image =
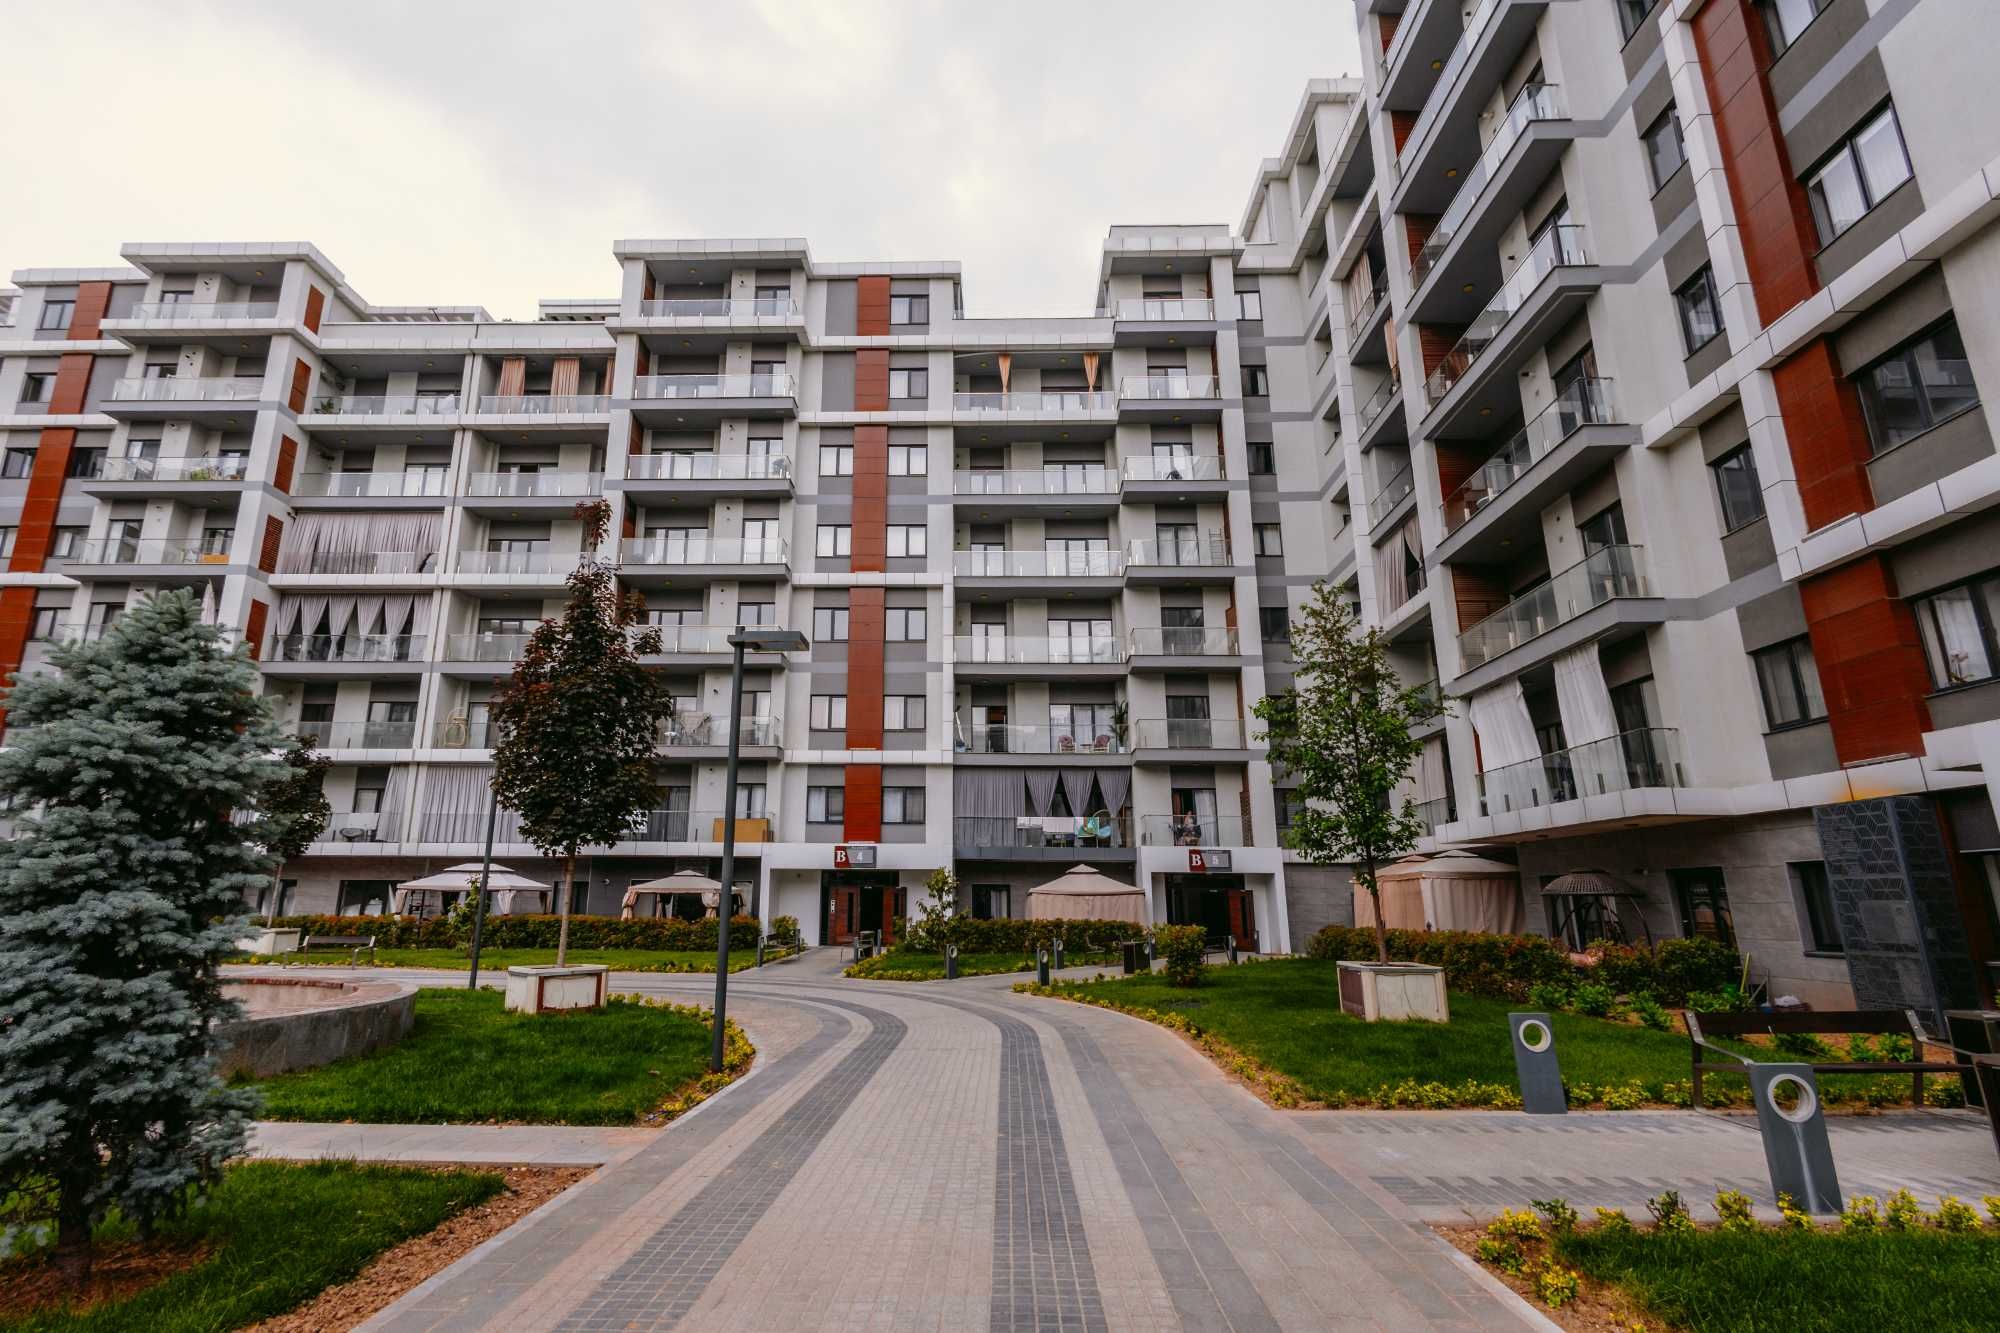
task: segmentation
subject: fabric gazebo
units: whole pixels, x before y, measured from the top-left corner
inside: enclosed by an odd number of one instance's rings
[[[1112,879],[1085,864],[1078,864],[1057,878],[1029,890],[1027,915],[1029,919],[1083,919],[1124,921],[1140,926],[1145,920],[1146,895],[1144,889]]]
[[[412,896],[422,902],[434,894],[443,910],[446,894],[469,894],[477,888],[482,867],[478,861],[453,866],[427,876],[399,884],[393,893],[391,911],[399,915],[406,913]],[[524,902],[524,909],[544,912],[548,911],[550,887],[497,863],[490,866],[488,875],[489,911],[504,916],[514,912],[517,898],[534,895],[531,908]]]
[[[688,869],[663,877],[630,885],[621,900],[621,919],[634,920],[640,899],[644,894],[670,898],[681,895],[698,895],[705,908],[712,914],[720,907],[722,887],[721,882],[697,870]],[[737,888],[739,894],[749,886],[739,881]]]
[[[1579,869],[1557,876],[1541,889],[1541,896],[1555,904],[1551,933],[1559,939],[1568,939],[1573,932],[1570,928],[1580,915],[1596,908],[1601,923],[1610,927],[1612,935],[1623,943],[1628,940],[1622,903],[1630,903],[1646,942],[1650,947],[1652,939],[1643,909],[1645,897],[1629,884],[1600,869]],[[1590,942],[1580,938],[1569,942],[1580,945]]]
[[[1407,857],[1377,871],[1384,923],[1391,929],[1465,930],[1486,933],[1521,933],[1525,924],[1517,866],[1459,851],[1449,851],[1433,855]],[[1365,888],[1356,883],[1353,891],[1356,925],[1373,927],[1373,902]]]

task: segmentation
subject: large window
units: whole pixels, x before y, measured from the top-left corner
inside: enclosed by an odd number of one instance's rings
[[[885,642],[922,642],[926,636],[926,612],[924,607],[890,607],[885,609]]]
[[[1765,509],[1751,445],[1746,443],[1719,458],[1710,465],[1714,476],[1726,531],[1732,532],[1764,516]]]
[[[882,793],[882,823],[886,825],[897,824],[922,824],[925,820],[925,788],[918,786],[884,786]]]
[[[1691,355],[1721,333],[1723,324],[1711,266],[1705,265],[1696,275],[1676,290],[1675,297],[1686,352]]]
[[[1259,611],[1260,637],[1265,643],[1288,643],[1290,638],[1290,625],[1287,608],[1280,607],[1262,607]]]
[[[1760,0],[1774,55],[1781,55],[1832,0]]]
[[[816,555],[821,558],[839,558],[850,557],[852,552],[852,530],[850,525],[821,524],[816,529]]]
[[[74,308],[74,300],[45,300],[41,313],[38,328],[44,331],[66,331],[70,326]]]
[[[1883,106],[1806,177],[1807,190],[1821,244],[1829,243],[1911,177],[1911,169],[1893,106]]]
[[[927,445],[895,445],[888,445],[887,476],[927,476]]]
[[[53,373],[32,372],[23,375],[19,401],[23,403],[47,403],[51,399],[55,378]]]
[[[927,528],[920,524],[890,524],[886,530],[886,555],[890,558],[912,558],[925,556],[927,551]]]
[[[1735,948],[1733,921],[1725,882],[1720,869],[1704,868],[1668,871],[1674,890],[1683,935],[1690,938],[1708,938],[1730,947]]]
[[[851,445],[834,445],[822,444],[819,448],[820,476],[852,476],[854,467],[854,451]]]
[[[1684,142],[1675,106],[1670,105],[1643,134],[1653,187],[1657,190],[1679,171],[1686,159]]]
[[[1878,453],[1890,449],[1980,402],[1956,319],[1948,319],[1855,376],[1873,449]]]
[[[926,708],[925,695],[884,695],[883,729],[890,732],[903,731],[921,731],[925,728]]]
[[[1255,289],[1235,292],[1238,306],[1237,319],[1244,321],[1261,321],[1263,317],[1261,310],[1261,293]]]
[[[1824,719],[1826,709],[1809,637],[1801,637],[1751,654],[1756,669],[1769,728],[1775,731]]]
[[[923,399],[928,397],[928,369],[902,369],[892,368],[889,372],[889,383],[888,396],[892,399]]]
[[[1622,35],[1628,41],[1636,33],[1655,3],[1655,0],[1615,0]]]
[[[1825,862],[1815,861],[1788,864],[1798,905],[1804,945],[1809,952],[1821,954],[1844,954],[1844,947],[1835,910]]]
[[[927,325],[929,321],[928,295],[892,295],[890,299],[890,324],[895,325]]]
[[[814,694],[809,699],[809,728],[818,731],[845,730],[847,724],[847,696],[843,694]]]
[[[1269,396],[1269,387],[1267,367],[1260,365],[1245,365],[1241,367],[1243,397]]]
[[[1246,445],[1249,471],[1253,475],[1273,475],[1275,471],[1275,457],[1273,442],[1251,441]]]
[[[839,786],[809,786],[807,790],[807,805],[806,822],[810,824],[840,823],[844,821],[844,788]]]
[[[813,613],[813,628],[812,639],[817,642],[846,641],[849,637],[849,607],[815,607]]]
[[[2000,645],[1996,645],[1995,626],[2000,619],[2000,573],[1990,573],[1974,581],[1917,598],[1914,605],[1934,687],[1944,689],[1991,679],[1997,674],[1996,663],[2000,663]]]
[[[1282,530],[1280,524],[1253,524],[1253,534],[1256,556],[1274,557],[1283,555]]]

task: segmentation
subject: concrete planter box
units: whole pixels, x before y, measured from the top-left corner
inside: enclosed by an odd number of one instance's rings
[[[1377,963],[1342,961],[1338,963],[1341,1006],[1344,1012],[1369,1022],[1415,1019],[1444,1023],[1450,1021],[1444,971],[1436,966],[1411,963]]]
[[[261,928],[239,939],[236,946],[241,950],[254,955],[265,956],[296,952],[300,945],[302,932],[299,928]]]
[[[604,965],[509,966],[505,1006],[508,1011],[537,1014],[547,1011],[601,1007],[605,1003],[608,993],[608,966]]]
[[[363,1055],[399,1041],[412,1029],[416,984],[372,981],[352,982],[289,976],[226,977],[221,985],[224,995],[244,1005],[243,1017],[215,1025],[219,1070],[226,1077],[241,1073],[259,1078],[324,1065],[340,1059]]]

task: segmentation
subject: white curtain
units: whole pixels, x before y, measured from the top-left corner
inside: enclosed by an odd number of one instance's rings
[[[1444,798],[1448,793],[1448,777],[1445,760],[1445,742],[1442,735],[1434,735],[1425,740],[1414,770],[1415,800],[1421,803]]]
[[[1416,516],[1412,513],[1375,552],[1378,594],[1385,613],[1392,612],[1406,603],[1414,592],[1407,577],[1410,560],[1421,564],[1423,554]],[[1370,514],[1371,522],[1380,516]]]
[[[1539,743],[1519,680],[1512,680],[1472,695],[1468,701],[1468,713],[1480,741],[1487,813],[1498,814],[1545,803],[1551,782],[1544,763],[1529,762],[1540,758]]]
[[[1609,737],[1617,732],[1616,718],[1595,644],[1587,644],[1559,654],[1553,660],[1554,681],[1566,740],[1572,748]]]
[[[297,515],[287,532],[279,558],[279,573],[409,572],[423,569],[435,558],[442,515],[429,511],[395,511],[382,513],[313,512]]]
[[[390,769],[382,794],[377,839],[383,841],[398,841],[408,813],[411,765],[394,765]]]

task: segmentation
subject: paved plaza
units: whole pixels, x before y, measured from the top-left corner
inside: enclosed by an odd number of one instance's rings
[[[1543,1196],[1636,1209],[1664,1187],[1701,1199],[1728,1185],[1768,1203],[1760,1141],[1744,1120],[1692,1113],[1617,1113],[1544,1118],[1497,1112],[1281,1113],[1263,1105],[1170,1032],[1109,1011],[1011,994],[1011,976],[919,985],[847,981],[832,951],[731,980],[732,1011],[760,1050],[752,1074],[666,1130],[260,1125],[257,1152],[385,1159],[605,1163],[596,1175],[414,1290],[364,1327],[385,1330],[558,1329],[1545,1329],[1549,1324],[1430,1234],[1425,1222],[1481,1216]],[[1833,1144],[1847,1191],[1987,1194],[2000,1189],[2000,1166],[1982,1121],[1956,1112],[1838,1119]],[[712,978],[626,974],[616,988],[697,1000],[712,991]]]

